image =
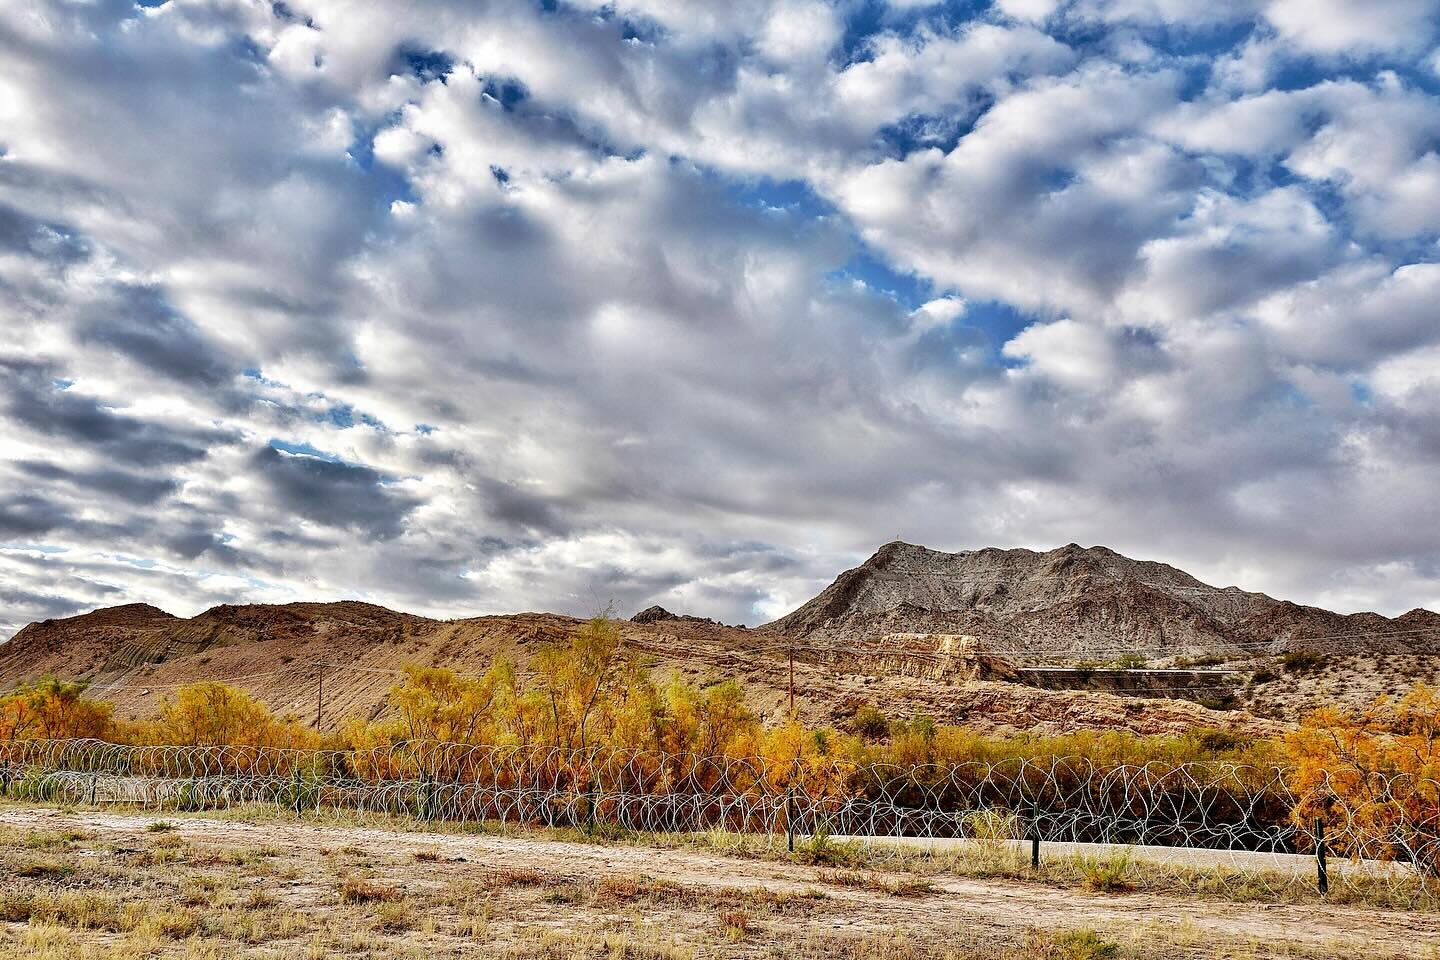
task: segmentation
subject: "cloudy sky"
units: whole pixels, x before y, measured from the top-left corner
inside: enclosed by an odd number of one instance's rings
[[[215,603],[356,597],[437,616],[650,604],[752,625],[784,613],[883,542],[897,537],[943,549],[1094,543],[1183,566],[1203,578],[1347,610],[1440,607],[1440,12],[1435,0],[728,0],[285,0],[29,0],[0,7],[0,638],[29,620],[138,600],[189,615]]]

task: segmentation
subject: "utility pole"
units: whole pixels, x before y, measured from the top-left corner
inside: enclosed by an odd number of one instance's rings
[[[317,690],[317,704],[315,726],[318,733],[322,728],[323,694],[323,677],[324,663],[317,664],[318,685]]]
[[[789,673],[788,691],[789,695],[789,714],[792,722],[795,718],[794,662],[794,640],[792,638],[788,647]]]

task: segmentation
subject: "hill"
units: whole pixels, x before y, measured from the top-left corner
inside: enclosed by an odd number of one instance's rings
[[[179,685],[211,678],[241,685],[278,710],[331,729],[347,717],[372,718],[383,712],[385,696],[403,664],[441,665],[467,673],[481,673],[497,653],[511,656],[523,672],[541,644],[563,642],[583,621],[558,615],[533,613],[444,621],[412,616],[361,602],[216,607],[188,620],[134,605],[30,625],[0,648],[0,689],[47,674],[91,680],[93,696],[113,701],[122,716],[146,716]],[[978,677],[962,657],[950,664],[905,656],[903,650],[888,658],[842,656],[796,648],[793,671],[796,710],[809,723],[845,723],[860,705],[877,706],[892,718],[923,714],[993,732],[1025,730],[1049,734],[1079,729],[1125,729],[1140,733],[1176,733],[1202,725],[1259,734],[1278,730],[1277,724],[1242,713],[1217,711],[1183,700],[1123,697],[1099,692],[1054,691]],[[662,677],[672,675],[701,684],[737,677],[744,685],[750,707],[775,720],[788,709],[791,668],[788,646],[776,634],[724,626],[696,618],[666,617],[621,624],[625,644]]]
[[[885,545],[796,611],[754,631],[651,607],[621,624],[625,643],[657,673],[703,684],[733,677],[743,681],[752,708],[777,719],[788,708],[792,657],[796,708],[807,722],[842,723],[863,703],[895,716],[927,715],[988,730],[1124,729],[1153,734],[1214,725],[1258,734],[1280,729],[1269,717],[1287,720],[1322,702],[1362,702],[1420,679],[1437,679],[1433,642],[1440,634],[1440,616],[1419,609],[1394,620],[1374,614],[1343,615],[1229,587],[1214,588],[1167,564],[1129,559],[1106,548],[1070,545],[1046,552],[992,549],[947,553],[898,542]],[[499,654],[512,658],[523,672],[540,645],[565,641],[583,621],[544,612],[438,621],[356,601],[275,605],[221,605],[185,619],[141,603],[28,625],[0,648],[0,689],[47,674],[91,680],[93,691],[132,717],[149,713],[170,690],[198,679],[221,679],[244,686],[278,709],[330,727],[346,716],[374,717],[404,664],[435,665],[478,674]],[[1028,668],[1037,663],[1104,662],[1127,652],[1168,667],[1195,660],[1232,672],[1144,673],[1064,669],[1040,676]],[[1325,655],[1300,662],[1276,658],[1297,649]]]
[[[1302,649],[1328,654],[1402,654],[1433,650],[1440,635],[1440,615],[1419,609],[1393,620],[1370,612],[1347,615],[1279,600],[1235,587],[1215,588],[1165,563],[1133,560],[1102,546],[1085,548],[1072,544],[1049,551],[987,549],[948,553],[898,541],[884,545],[862,565],[846,571],[816,597],[763,629],[819,642],[856,643],[898,633],[958,634],[982,638],[996,651],[1024,657],[1028,655],[1109,658],[1130,652],[1151,658],[1282,653]]]

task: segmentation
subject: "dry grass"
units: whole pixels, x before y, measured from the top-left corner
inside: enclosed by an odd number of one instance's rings
[[[165,833],[187,817],[257,824],[299,823],[345,827],[365,826],[401,834],[414,833],[516,837],[611,846],[704,850],[743,858],[793,862],[851,872],[909,874],[921,879],[940,875],[1012,881],[1078,889],[1183,894],[1241,903],[1341,904],[1432,913],[1440,911],[1440,887],[1361,876],[1332,877],[1330,894],[1323,897],[1316,890],[1313,875],[1176,864],[1161,865],[1134,858],[1113,879],[1102,876],[1113,856],[1090,857],[1044,853],[1040,870],[1031,869],[1027,856],[1002,843],[984,842],[939,852],[837,841],[824,835],[800,839],[794,854],[786,853],[782,838],[721,832],[654,834],[611,829],[591,835],[576,828],[502,825],[491,822],[417,822],[410,818],[336,810],[300,816],[285,808],[262,803],[194,814],[178,812],[165,821]],[[216,855],[251,864],[277,853],[273,848],[251,847],[193,856]],[[366,865],[367,851],[348,842],[334,851]],[[430,862],[431,849],[412,854],[415,862]]]
[[[355,904],[370,903],[388,903],[400,901],[404,895],[396,888],[379,882],[353,877],[345,877],[338,886],[340,900],[345,903]]]
[[[1253,944],[1197,937],[1180,945],[1167,929],[1024,930],[974,919],[959,927],[948,910],[955,900],[937,884],[937,863],[914,863],[912,873],[862,866],[808,868],[782,864],[762,866],[796,878],[785,886],[727,886],[556,861],[557,870],[464,861],[440,855],[444,844],[373,834],[364,847],[337,841],[326,855],[287,847],[214,846],[215,834],[191,831],[180,817],[175,830],[149,832],[140,819],[126,833],[103,836],[0,825],[0,960],[95,958],[351,958],[357,960],[396,958],[650,958],[741,957],[762,960],[1128,960],[1343,956],[1330,949],[1273,951]],[[1128,878],[1132,865],[1091,867],[1096,876]],[[21,875],[34,862],[47,868]],[[1023,876],[1028,866],[1006,866]]]

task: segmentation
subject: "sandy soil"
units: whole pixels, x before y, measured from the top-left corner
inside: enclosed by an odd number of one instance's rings
[[[380,829],[287,823],[249,824],[231,821],[184,818],[173,820],[175,836],[194,844],[270,845],[301,861],[318,862],[342,845],[381,863],[386,881],[406,883],[408,874],[444,870],[460,879],[490,870],[533,870],[574,880],[601,882],[616,875],[643,876],[698,891],[747,890],[824,894],[825,910],[793,921],[829,932],[966,929],[1012,936],[1034,929],[1088,928],[1119,933],[1129,941],[1154,937],[1177,945],[1171,956],[1349,956],[1440,957],[1440,916],[1334,905],[1247,904],[1158,894],[1099,894],[1020,882],[934,877],[932,887],[917,896],[895,897],[835,881],[833,873],[791,863],[750,860],[702,851],[575,843],[544,839],[390,831]],[[9,807],[0,811],[0,825],[29,830],[81,831],[122,847],[143,845],[152,816]]]

